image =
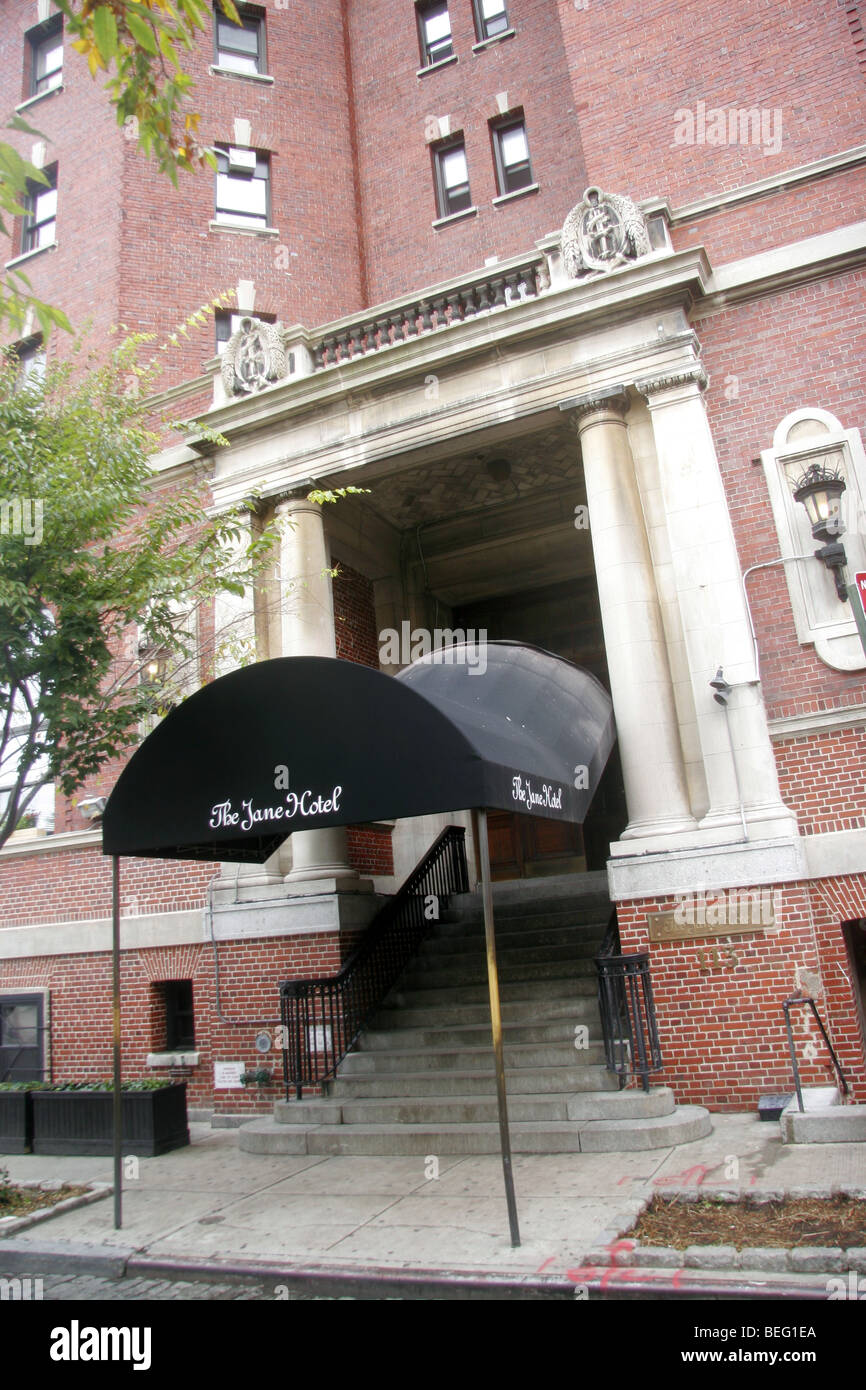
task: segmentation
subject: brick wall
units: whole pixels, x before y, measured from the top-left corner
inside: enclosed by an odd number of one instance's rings
[[[220,996],[224,1020],[217,1018],[213,955],[209,944],[124,952],[121,959],[122,1035],[123,1076],[126,1080],[163,1073],[146,1067],[147,1054],[155,1050],[163,1013],[154,1004],[154,984],[167,979],[192,979],[193,987],[196,1050],[200,1053],[200,1063],[187,1078],[189,1104],[208,1106],[215,1102],[221,1111],[266,1111],[280,1094],[281,1057],[274,1046],[269,1054],[259,1054],[254,1046],[257,1033],[268,1030],[274,1043],[279,1019],[279,981],[335,972],[341,964],[341,943],[338,935],[325,933],[295,938],[219,943]],[[50,989],[51,1056],[54,1079],[108,1078],[112,1069],[111,955],[82,953],[21,962],[0,961],[0,991],[36,986]],[[241,1061],[251,1070],[264,1065],[275,1070],[276,1082],[270,1087],[213,1092],[214,1061]]]
[[[866,762],[866,725],[821,735],[785,740],[774,744],[783,800],[796,813],[802,835],[821,834],[839,830],[862,829],[866,824],[866,788],[862,771]]]
[[[754,1109],[761,1094],[794,1092],[782,1006],[804,982],[812,988],[818,976],[824,989],[815,1001],[857,1099],[866,1100],[863,1045],[851,988],[842,972],[850,973],[841,932],[841,921],[862,915],[866,901],[866,880],[858,878],[738,889],[736,893],[772,894],[776,905],[776,928],[743,935],[698,937],[682,941],[650,943],[646,917],[653,911],[677,909],[679,899],[669,898],[617,904],[623,952],[648,951],[665,1070],[653,1080],[672,1086],[680,1103],[702,1104],[719,1111]],[[804,1086],[835,1084],[831,1065],[818,1033],[807,1025],[807,1010],[794,1010],[792,1019]],[[817,1041],[814,1060],[809,1061],[809,1041]],[[714,895],[707,895],[707,920]]]
[[[51,849],[39,854],[4,856],[0,876],[0,927],[15,927],[105,918],[111,915],[111,859],[103,854],[99,846],[62,850]],[[121,914],[133,915],[192,910],[205,905],[207,883],[217,874],[219,865],[189,861],[124,858],[121,867]]]

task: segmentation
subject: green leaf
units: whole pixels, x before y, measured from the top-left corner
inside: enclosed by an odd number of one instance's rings
[[[233,0],[219,0],[220,6],[230,21],[238,25],[241,25],[241,19]]]
[[[7,123],[6,128],[17,130],[30,135],[43,139],[47,138],[43,132],[33,127],[19,115],[14,115]]]
[[[100,55],[106,64],[113,58],[117,50],[117,27],[115,17],[111,8],[104,4],[99,6],[92,12],[94,38]]]
[[[154,33],[148,22],[143,20],[128,8],[124,12],[125,21],[134,40],[147,52],[157,57],[157,45]]]

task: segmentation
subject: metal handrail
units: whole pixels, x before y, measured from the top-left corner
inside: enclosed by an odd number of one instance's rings
[[[784,1001],[782,1006],[784,1015],[796,1092],[800,1113],[804,1112],[801,1082],[790,1016],[790,1008],[795,1005],[809,1005],[816,1021],[828,1050],[840,1084],[840,1088],[844,1096],[848,1096],[849,1088],[834,1050],[812,997],[795,995]]]
[[[301,1099],[304,1087],[317,1086],[332,1076],[403,971],[453,893],[468,892],[468,874],[465,850],[465,829],[451,825],[445,829],[396,894],[374,920],[368,931],[335,975],[284,981],[280,986],[283,1064],[286,1100],[293,1086],[297,1098]]]
[[[598,977],[598,996],[607,1069],[619,1076],[621,1088],[629,1075],[640,1076],[644,1091],[649,1091],[649,1075],[663,1067],[650,975],[648,952],[621,955],[616,912],[614,908],[610,918],[601,949],[595,960]]]

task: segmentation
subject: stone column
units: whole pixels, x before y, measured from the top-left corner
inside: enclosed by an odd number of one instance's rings
[[[214,641],[215,645],[214,674],[217,678],[226,675],[257,658],[253,588],[249,585],[241,595],[226,593],[217,594],[214,601]],[[221,864],[220,882],[232,884],[238,889],[258,887],[282,882],[283,876],[280,870],[278,850],[262,864],[245,863],[234,861]],[[241,522],[241,535],[231,548],[238,559],[249,545],[251,524],[248,518]]]
[[[280,558],[280,587],[282,652],[284,656],[336,656],[335,629],[330,571],[331,563],[325,533],[321,506],[302,497],[290,497],[278,503],[276,511],[281,533]],[[292,867],[286,878],[289,883],[314,882],[323,890],[322,880],[357,880],[357,874],[349,866],[346,831],[341,826],[327,829],[295,832],[291,837]]]
[[[629,817],[622,839],[644,839],[696,831],[696,824],[691,813],[659,602],[625,421],[629,401],[621,386],[563,403],[561,408],[574,411],[582,452],[597,583]]]
[[[755,684],[753,648],[742,586],[741,569],[722,479],[702,395],[707,380],[702,367],[696,362],[666,376],[638,381],[637,388],[649,403],[670,541],[671,555],[689,666],[710,806],[700,825],[726,839],[742,839],[741,802],[754,839],[797,835],[796,819],[781,800],[776,766],[759,685]],[[728,701],[728,714],[714,701],[710,683],[720,666],[734,689]],[[725,717],[730,718],[730,740]]]

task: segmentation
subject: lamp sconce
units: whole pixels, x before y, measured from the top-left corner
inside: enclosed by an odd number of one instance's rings
[[[845,529],[841,516],[840,499],[846,488],[845,479],[839,471],[820,461],[810,465],[797,482],[793,492],[794,499],[805,507],[810,522],[813,538],[824,543],[814,554],[832,573],[838,598],[844,602],[848,597],[845,569],[847,558],[844,546],[840,539]]]

